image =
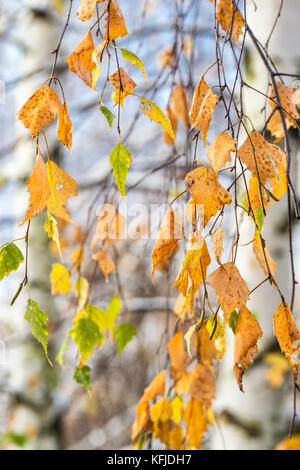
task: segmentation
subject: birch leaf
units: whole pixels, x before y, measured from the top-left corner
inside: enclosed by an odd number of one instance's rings
[[[114,333],[114,338],[116,342],[117,346],[118,355],[120,356],[122,352],[126,346],[132,339],[136,334],[136,330],[132,325],[128,324],[120,324],[115,328]]]
[[[57,246],[58,251],[61,259],[61,261],[63,261],[62,256],[59,238],[59,233],[56,219],[53,217],[49,211],[47,211],[44,228],[46,233],[47,233],[49,238],[53,239]]]
[[[188,403],[186,408],[184,412],[184,421],[186,425],[187,433],[187,445],[196,449],[199,450],[201,447],[202,440],[207,426],[207,422],[205,417],[205,413],[202,405],[197,399],[191,398]]]
[[[64,219],[67,221],[72,222],[68,213],[63,206],[66,204],[69,197],[78,195],[76,190],[77,184],[71,176],[59,167],[54,162],[49,160],[46,164],[47,173],[49,186],[50,190],[50,196],[47,201],[47,206],[50,212],[57,217]]]
[[[101,249],[95,254],[93,254],[93,259],[97,261],[98,261],[101,270],[104,276],[106,281],[108,281],[110,273],[114,271],[115,269],[115,265],[113,261],[112,256],[108,252],[103,249]]]
[[[78,76],[85,84],[95,90],[95,81],[98,77],[101,70],[93,60],[94,41],[90,30],[65,61],[68,63],[70,72],[75,72]]]
[[[52,267],[51,274],[50,273],[51,288],[51,292],[53,296],[57,294],[61,294],[65,295],[69,293],[70,289],[71,289],[70,274],[67,268],[64,266],[58,263],[54,263]]]
[[[33,94],[23,106],[18,113],[18,118],[31,133],[34,139],[42,129],[54,120],[62,105],[58,96],[48,85],[44,84]]]
[[[83,276],[79,276],[76,281],[73,288],[76,296],[78,300],[78,305],[80,309],[85,305],[88,296],[89,288],[89,284],[88,280],[84,277]]]
[[[175,142],[175,137],[173,129],[170,120],[156,104],[151,102],[145,98],[140,97],[140,104],[141,110],[145,115],[149,117],[150,120],[154,120],[157,124],[160,124],[174,142]]]
[[[80,20],[84,22],[88,20],[93,16],[95,8],[97,2],[102,2],[105,0],[81,0],[80,6],[77,12],[77,15]]]
[[[60,141],[70,150],[72,150],[72,140],[73,126],[70,117],[67,104],[65,102],[64,105],[60,108],[58,116],[58,127],[57,131],[58,141]]]
[[[117,1],[118,0],[112,0],[110,4],[110,9],[109,13],[106,18],[107,22],[105,27],[106,27],[105,39],[109,39],[111,41],[119,37],[122,37],[128,34],[128,33],[122,11]]]
[[[29,298],[27,303],[27,307],[25,315],[25,319],[30,323],[32,330],[33,335],[42,346],[45,352],[48,361],[52,365],[49,359],[47,350],[48,344],[47,322],[48,320],[47,315],[43,312],[39,310],[37,302]]]
[[[123,106],[123,102],[126,97],[131,94],[136,87],[136,84],[121,66],[118,70],[109,76],[109,80],[112,84],[114,86],[114,90],[112,96],[112,98],[118,106],[119,102],[121,106]]]
[[[181,120],[185,127],[189,127],[189,116],[190,102],[189,98],[188,89],[181,84],[178,84],[173,90],[171,94],[170,102],[170,106],[175,117],[177,119]]]
[[[74,341],[78,348],[81,358],[79,368],[82,368],[95,347],[102,342],[104,338],[99,329],[98,325],[91,320],[86,318],[83,318],[78,321],[69,333],[72,337]]]
[[[294,120],[298,120],[300,116],[297,109],[294,97],[294,93],[293,89],[289,87],[278,81],[276,83],[280,100],[280,104],[282,107],[285,119],[287,129],[292,127],[296,128],[297,126]],[[284,135],[284,132],[281,117],[279,110],[276,110],[268,122],[267,127],[271,134],[276,138],[275,142],[281,140]],[[270,86],[269,94],[269,98],[268,102],[273,110],[276,106],[276,98],[274,88]]]
[[[19,249],[13,242],[4,244],[0,248],[0,281],[6,276],[7,276],[13,271],[17,270],[20,264],[24,261],[24,257]]]
[[[131,155],[129,151],[120,143],[118,143],[111,153],[109,161],[113,169],[113,173],[118,187],[121,195],[125,197],[125,185],[128,169],[132,161]]]
[[[90,367],[86,366],[80,367],[82,368],[77,367],[73,375],[73,380],[74,380],[85,388],[90,395],[91,391],[91,387],[90,378],[91,371]]]
[[[212,249],[216,260],[221,266],[221,256],[223,252],[223,247],[224,233],[223,229],[220,227],[216,229],[212,235],[211,239],[212,243]]]
[[[225,132],[220,133],[216,139],[209,145],[206,151],[207,157],[209,161],[211,166],[216,173],[225,166],[227,162],[231,162],[231,152],[235,152],[236,148],[236,141],[229,135]]]
[[[139,68],[142,72],[144,76],[145,82],[146,84],[147,82],[147,78],[145,68],[140,58],[132,52],[124,48],[120,48],[123,58],[124,59],[131,62],[131,63]]]
[[[112,130],[112,126],[114,121],[116,117],[107,107],[102,105],[99,109],[102,113],[107,121],[107,122],[109,126],[110,130]]]
[[[203,76],[196,88],[194,92],[190,114],[190,121],[192,128],[196,126],[201,132],[204,146],[205,146],[206,138],[210,123],[212,114],[216,105],[218,98],[211,89],[210,89],[205,80]]]
[[[242,33],[242,30],[245,25],[245,22],[242,15],[237,9],[235,10],[235,6],[232,0],[217,0],[216,7],[216,19],[220,24],[222,28],[227,34],[231,36],[234,41],[238,41],[239,37]]]

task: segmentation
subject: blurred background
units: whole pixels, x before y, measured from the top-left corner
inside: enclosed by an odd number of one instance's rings
[[[41,347],[32,337],[29,325],[24,320],[27,296],[25,289],[11,308],[10,301],[23,277],[23,268],[2,280],[0,286],[0,339],[5,345],[0,364],[0,444],[2,448],[48,449],[131,449],[130,436],[137,403],[151,379],[167,365],[167,343],[174,331],[176,319],[173,309],[178,294],[173,284],[184,255],[184,240],[166,274],[156,273],[156,288],[151,281],[151,256],[162,214],[154,212],[153,231],[151,239],[121,240],[112,248],[116,269],[106,283],[101,271],[96,272],[92,303],[104,308],[116,291],[122,300],[121,319],[135,326],[138,332],[119,358],[114,345],[107,343],[88,360],[92,370],[92,396],[71,379],[76,363],[76,348],[71,340],[66,353],[64,367],[48,365]],[[69,0],[0,0],[0,244],[24,236],[25,228],[18,226],[25,214],[28,202],[26,183],[35,161],[35,148],[29,133],[16,118],[16,113],[33,92],[50,76],[54,59],[52,52],[56,48],[68,14]],[[267,282],[251,296],[250,309],[255,311],[264,333],[255,364],[244,377],[244,395],[238,390],[233,372],[233,334],[228,330],[227,350],[222,362],[217,368],[217,388],[214,403],[216,422],[205,436],[203,449],[271,449],[287,434],[292,410],[291,378],[272,332],[272,315],[279,302]],[[206,0],[119,0],[129,33],[116,44],[136,53],[144,63],[148,78],[146,87],[140,70],[127,63],[121,65],[137,83],[136,93],[154,101],[163,109],[167,106],[172,90],[180,83],[187,88],[190,100],[201,75],[216,61],[214,7]],[[68,205],[74,224],[61,228],[64,263],[71,268],[71,257],[90,223],[94,224],[103,202],[119,203],[108,156],[118,141],[116,126],[110,131],[99,109],[99,100],[107,73],[107,60],[103,65],[96,92],[85,86],[76,75],[69,72],[65,60],[96,19],[81,24],[76,15],[80,1],[74,0],[69,24],[59,53],[56,74],[62,82],[74,128],[72,153],[57,143],[55,123],[46,128],[51,157],[78,182],[78,197],[71,199]],[[131,152],[133,160],[127,179],[127,204],[167,204],[185,187],[184,176],[192,169],[195,147],[192,133],[179,121],[177,147],[166,145],[162,130],[139,112],[139,99],[129,96],[121,112],[122,141]],[[76,313],[77,303],[75,296],[51,296],[49,277],[52,264],[59,259],[55,248],[43,231],[44,214],[32,220],[29,250],[29,275],[32,296],[49,318],[49,354],[53,361]],[[282,11],[268,45],[269,54],[281,71],[300,74],[300,51],[297,47],[300,7],[298,0],[247,0],[247,21],[263,44],[267,41],[280,7]],[[288,250],[287,203],[284,197],[280,203],[272,204],[264,228],[268,248],[277,266],[277,280],[287,299],[292,293]],[[237,266],[251,291],[265,276],[247,244],[252,228],[246,215],[240,214],[241,237]],[[248,84],[266,93],[268,88],[268,77],[252,45],[247,40],[241,69]],[[244,87],[245,112],[260,131],[264,124],[265,96]],[[226,208],[223,228],[226,233],[224,260],[229,260],[235,233],[234,214]],[[208,144],[227,127],[224,108],[218,104],[208,134]],[[233,89],[236,72],[234,56],[228,44],[224,47],[223,61],[229,88]],[[298,163],[299,141],[296,131],[292,133],[293,153],[293,177],[297,188],[299,177]],[[88,239],[82,274],[91,280],[95,264],[88,249],[93,228]],[[295,275],[299,275],[299,225],[294,226]],[[211,87],[218,85],[217,68],[212,66],[205,78]],[[102,97],[103,103],[112,109],[111,86],[106,86]],[[200,141],[196,150],[197,159],[206,160],[204,147]],[[297,288],[294,312],[299,327],[299,288]],[[225,188],[233,182],[228,172],[220,177]],[[95,46],[101,42],[101,34],[94,31]],[[127,216],[125,203],[120,201],[120,212]],[[180,208],[188,201],[184,195],[177,203]],[[192,323],[187,317],[182,326],[185,331]],[[286,79],[285,84],[296,87],[297,81]],[[116,71],[116,65],[112,59],[110,74]],[[300,430],[300,421],[296,420],[295,431]],[[24,242],[18,244],[24,253]]]

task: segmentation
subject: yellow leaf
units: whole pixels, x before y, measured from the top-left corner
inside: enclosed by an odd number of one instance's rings
[[[242,33],[242,29],[245,25],[243,17],[237,9],[235,11],[235,6],[232,0],[217,0],[216,7],[216,18],[225,32],[232,37],[233,41],[238,41],[239,37]]]
[[[128,33],[122,11],[117,1],[118,0],[112,0],[110,4],[110,9],[106,19],[107,23],[106,24],[106,31],[104,39],[109,39],[110,41],[119,37],[122,37],[128,34]]]
[[[275,450],[286,450],[284,451],[300,450],[300,435],[298,434],[296,434],[289,438],[286,438],[277,445]]]
[[[206,225],[210,218],[216,214],[218,210],[222,208],[226,204],[230,204],[232,200],[231,196],[218,181],[216,173],[208,167],[203,166],[195,169],[187,174],[185,178],[185,181],[192,196],[192,204],[203,206],[204,212],[204,225]]]
[[[104,249],[100,249],[97,253],[93,255],[93,259],[99,262],[99,265],[102,271],[106,281],[108,281],[109,275],[109,274],[115,270],[115,265],[111,256],[110,253],[106,252]]]
[[[217,172],[226,165],[226,162],[231,162],[231,152],[235,152],[236,148],[236,141],[230,136],[225,132],[220,133],[216,139],[209,145],[206,151],[207,157],[213,170]]]
[[[85,305],[88,295],[89,289],[89,283],[85,277],[79,276],[76,281],[73,288],[76,296],[78,300],[78,304],[80,309]]]
[[[78,195],[76,190],[77,184],[70,175],[57,166],[54,162],[48,161],[46,164],[47,173],[50,190],[50,196],[47,202],[47,206],[50,212],[56,216],[65,220],[71,222],[70,216],[66,210],[63,206],[66,204],[69,197]]]
[[[149,117],[150,120],[154,120],[157,124],[160,124],[163,128],[169,135],[171,139],[175,142],[175,137],[172,125],[169,119],[163,112],[156,104],[151,102],[145,98],[140,97],[140,106],[141,110],[145,115]]]
[[[45,209],[47,201],[50,195],[50,190],[48,182],[46,166],[41,155],[39,154],[36,159],[36,161],[31,177],[27,180],[28,187],[28,191],[30,195],[28,210],[24,219],[20,225],[22,225],[36,215],[40,213]]]
[[[182,450],[184,447],[184,430],[180,426],[176,424],[171,430],[169,434],[169,445],[175,450]]]
[[[195,398],[191,398],[184,412],[184,419],[186,427],[186,431],[188,442],[188,448],[193,447],[198,450],[200,449],[204,433],[205,433],[207,425],[205,414],[202,404]]]
[[[105,0],[81,0],[80,6],[77,12],[77,15],[80,20],[84,22],[91,18],[94,13],[95,7],[97,2],[102,2]]]
[[[221,322],[219,316],[212,315],[208,320],[205,326],[208,333],[209,339],[213,333],[213,337],[210,343],[213,341],[218,354],[218,360],[220,361],[224,355],[225,349],[226,334]],[[201,354],[201,358],[205,363],[205,358],[207,355],[209,360],[209,358],[207,347]],[[203,350],[205,345],[203,341],[201,350]],[[212,359],[214,353],[211,353]]]
[[[163,422],[167,421],[171,418],[172,414],[172,409],[170,403],[167,398],[162,398],[162,399],[156,402],[150,409],[150,414],[154,425],[158,425],[159,422]]]
[[[181,376],[185,374],[187,365],[186,352],[185,354],[183,339],[181,331],[179,331],[168,341],[168,347],[170,359],[170,367],[172,376],[174,381],[178,380]]]
[[[186,340],[187,350],[188,354],[191,359],[192,357],[190,347],[190,345],[191,339],[194,334],[196,329],[200,326],[200,323],[198,322],[194,324],[188,329],[188,330],[184,336],[185,342]]]
[[[278,307],[275,312],[273,316],[273,323],[274,333],[279,343],[281,350],[287,358],[292,368],[295,377],[297,380],[298,372],[299,358],[300,334],[290,308],[288,304],[282,302]]]
[[[263,358],[264,362],[269,366],[265,374],[265,378],[269,385],[274,388],[279,388],[283,384],[286,372],[290,369],[288,360],[280,353],[276,352],[269,353],[265,353]]]
[[[75,72],[78,76],[85,84],[95,90],[95,78],[99,73],[99,68],[95,62],[93,61],[94,43],[91,32],[90,30],[65,61],[68,63],[70,72]]]
[[[205,80],[203,76],[196,88],[194,92],[190,114],[190,123],[192,128],[196,126],[201,131],[204,145],[205,146],[206,137],[209,127],[211,116],[218,101],[218,97],[214,93],[209,87]]]
[[[64,266],[58,263],[54,263],[56,264],[53,264],[52,269],[50,276],[51,284],[51,291],[52,295],[60,294],[64,294],[64,295],[68,294],[71,288],[70,275],[68,269]]]
[[[174,134],[174,136],[176,136],[177,130],[177,120],[174,113],[173,114],[172,108],[168,105],[165,110],[165,113],[169,120],[171,124],[172,129]],[[173,140],[170,136],[168,132],[165,129],[164,132],[164,141],[166,144],[170,146],[173,145]]]
[[[249,298],[249,290],[245,282],[242,278],[237,268],[234,263],[229,262],[219,267],[209,277],[211,280],[211,285],[215,290],[219,302],[224,313],[224,325],[226,325],[230,315],[236,308],[240,308],[244,306]]]
[[[40,131],[54,120],[62,105],[58,96],[48,85],[44,84],[35,92],[23,106],[18,113],[18,119],[23,123],[25,127],[29,129],[33,137],[36,137]]]
[[[60,108],[58,118],[58,128],[57,133],[58,137],[58,141],[60,141],[71,150],[72,148],[72,136],[73,128],[71,120],[69,114],[68,107],[66,103],[64,103],[64,105]]]
[[[61,260],[62,260],[62,256],[59,238],[59,233],[56,220],[51,214],[49,211],[47,211],[44,228],[46,233],[48,234],[48,237],[53,239],[53,240],[56,244]]]
[[[85,253],[84,252],[84,248],[81,246],[75,250],[71,257],[74,269],[77,271],[79,270],[84,260]]]
[[[283,110],[287,129],[291,127],[297,128],[297,126],[294,120],[298,120],[300,116],[297,109],[294,97],[294,92],[292,88],[288,87],[277,80],[276,85],[277,85],[280,102],[280,104]],[[280,140],[284,136],[284,132],[281,117],[279,110],[276,110],[269,121],[268,120],[267,128],[276,139],[276,142]],[[277,106],[275,93],[273,88],[271,85],[269,92],[269,98],[268,102],[273,110]]]
[[[258,236],[253,242],[253,251],[255,255],[258,262],[266,275],[267,276],[269,276],[268,266],[273,277],[275,277],[276,267],[276,266],[269,254],[267,247],[265,247],[263,251],[262,242],[261,240]]]
[[[253,358],[257,351],[257,341],[262,336],[262,332],[256,319],[246,307],[242,307],[238,316],[237,324],[235,333],[234,352],[234,370],[237,382],[242,392],[243,391],[242,378],[245,370],[247,370],[249,365],[253,363]]]
[[[171,404],[172,413],[171,417],[173,421],[175,424],[179,424],[181,420],[183,411],[184,403],[184,402],[180,396],[178,395],[177,395],[172,399]]]

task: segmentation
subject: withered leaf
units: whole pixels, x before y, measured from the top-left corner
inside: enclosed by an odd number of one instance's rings
[[[190,114],[190,123],[193,129],[196,125],[200,131],[201,131],[204,145],[205,145],[206,137],[208,131],[212,113],[213,113],[215,106],[218,101],[218,98],[207,84],[203,76],[196,88],[194,92]]]

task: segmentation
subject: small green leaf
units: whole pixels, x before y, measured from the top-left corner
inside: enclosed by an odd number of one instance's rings
[[[15,244],[11,242],[1,246],[0,249],[0,282],[4,276],[8,276],[11,272],[17,270],[20,264],[24,261],[24,257],[19,249]]]
[[[116,321],[120,311],[122,304],[121,300],[118,296],[113,296],[110,301],[106,310],[106,329],[107,329],[111,330],[112,335],[114,330]]]
[[[118,355],[122,355],[121,354],[125,347],[131,340],[135,335],[136,337],[136,330],[132,325],[128,324],[120,324],[115,328],[114,335],[115,340],[117,345]]]
[[[132,52],[124,48],[120,48],[120,50],[124,59],[129,61],[134,65],[138,67],[139,67],[143,74],[145,79],[145,83],[147,83],[147,78],[145,68],[140,58]]]
[[[106,119],[108,123],[110,129],[111,131],[112,127],[114,121],[116,117],[106,106],[102,105],[99,109],[102,113]]]
[[[154,120],[157,124],[160,124],[163,128],[169,135],[174,142],[175,142],[175,137],[173,129],[171,123],[169,119],[157,105],[144,98],[140,97],[140,104],[141,110],[144,114],[148,116],[150,120]]]
[[[55,243],[56,243],[59,254],[62,262],[63,262],[59,238],[59,233],[56,220],[48,210],[47,211],[44,228],[45,232],[47,233],[49,238],[52,238]]]
[[[64,357],[65,352],[67,348],[69,337],[69,335],[67,335],[64,339],[62,343],[60,348],[56,357],[56,362],[62,367],[63,367]]]
[[[93,321],[87,318],[80,318],[76,323],[72,330],[69,333],[72,337],[79,350],[81,356],[81,360],[80,367],[83,366],[95,347],[105,339],[99,329],[98,325]]]
[[[112,152],[110,156],[110,162],[113,169],[113,172],[117,185],[122,196],[125,196],[125,184],[129,166],[132,161],[131,155],[129,151],[119,142]]]
[[[229,321],[229,325],[235,335],[237,323],[238,319],[238,315],[239,315],[237,311],[235,310],[230,314]]]
[[[17,446],[18,447],[23,448],[25,445],[28,439],[26,435],[18,433],[11,431],[10,431],[0,435],[0,445],[4,444],[11,443]]]
[[[40,343],[43,347],[47,358],[49,363],[52,365],[50,359],[49,359],[47,350],[48,342],[47,335],[48,337],[47,328],[47,321],[48,319],[45,313],[39,310],[37,302],[31,299],[28,299],[26,312],[25,315],[25,319],[30,323],[32,330],[33,335]]]
[[[77,367],[74,372],[73,379],[74,380],[79,384],[83,386],[88,392],[90,395],[91,390],[91,386],[90,379],[91,370],[89,366],[84,366],[81,368]]]

